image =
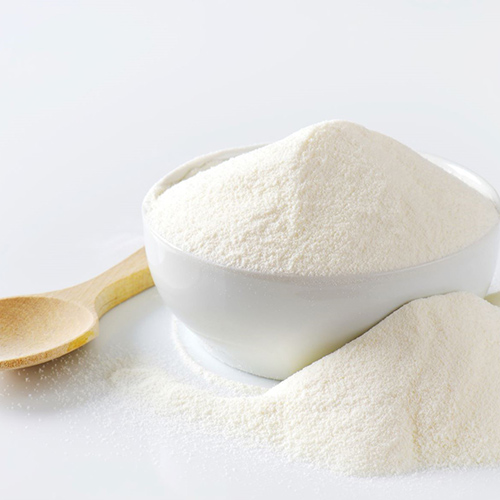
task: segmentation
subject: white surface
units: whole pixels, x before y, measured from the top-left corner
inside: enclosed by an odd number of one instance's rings
[[[368,500],[395,498],[415,499],[470,498],[497,498],[500,481],[500,471],[480,469],[462,472],[430,473],[392,478],[358,479],[336,477],[325,471],[311,469],[299,464],[289,464],[263,450],[232,447],[225,439],[193,438],[191,447],[186,447],[184,437],[173,434],[153,420],[138,419],[124,409],[112,388],[103,394],[78,384],[78,375],[89,381],[88,369],[91,364],[88,359],[73,366],[71,372],[77,380],[65,384],[65,372],[52,363],[44,366],[44,376],[58,379],[55,385],[40,378],[37,368],[23,370],[21,378],[15,371],[1,377],[2,394],[8,385],[10,395],[2,397],[0,436],[8,453],[2,464],[0,491],[9,493],[11,498],[65,498],[86,499],[93,498],[148,499],[152,498],[185,499],[273,499],[334,498]],[[164,308],[154,288],[131,300],[109,313],[102,321],[102,335],[84,349],[88,355],[106,354],[112,358],[118,356],[117,342],[121,350],[138,357],[147,356],[153,362],[163,364],[166,369],[180,373],[186,368],[172,347],[171,316]],[[205,367],[222,376],[251,383],[273,384],[232,370],[206,356],[188,331],[180,328],[181,341],[187,344],[188,352]],[[80,354],[67,355],[69,362]]]
[[[63,287],[87,279],[129,254],[142,243],[140,204],[150,185],[181,162],[208,151],[239,145],[273,141],[307,124],[341,116],[393,136],[417,150],[428,151],[470,167],[500,189],[499,149],[500,121],[500,58],[499,4],[495,1],[393,0],[340,2],[253,2],[245,6],[237,2],[113,2],[109,1],[41,2],[18,1],[1,4],[0,39],[0,296],[36,292]],[[75,405],[70,416],[56,405],[26,409],[28,393],[21,385],[12,396],[24,403],[16,412],[0,400],[0,497],[18,498],[166,498],[202,498],[236,489],[239,498],[322,497],[350,498],[360,489],[378,496],[416,498],[496,498],[499,484],[499,473],[485,471],[396,480],[392,489],[384,481],[368,482],[337,481],[303,469],[262,463],[257,453],[250,469],[241,457],[230,457],[234,471],[220,469],[217,458],[224,452],[205,443],[195,455],[173,457],[168,450],[154,462],[155,438],[106,407],[101,414],[83,404]],[[101,337],[88,349],[99,352],[125,340],[125,347],[156,352],[165,340],[164,315],[155,291],[150,291],[109,313],[102,323]],[[103,416],[118,429],[118,450],[101,439],[109,432]],[[317,478],[322,481],[312,494],[310,488]],[[80,430],[72,434],[70,422]]]
[[[70,497],[77,499],[101,498],[140,499],[161,498],[190,500],[223,498],[243,500],[259,498],[300,500],[304,498],[374,500],[391,498],[420,499],[465,498],[496,498],[500,484],[500,471],[480,469],[463,472],[431,473],[392,478],[359,479],[336,477],[327,472],[298,464],[288,464],[264,450],[236,449],[223,439],[193,437],[191,447],[185,447],[186,438],[170,432],[153,419],[137,418],[121,406],[118,395],[110,388],[105,394],[73,382],[64,384],[65,372],[51,363],[44,366],[44,376],[58,379],[55,385],[41,379],[36,368],[24,370],[20,378],[15,371],[1,377],[2,390],[8,385],[10,395],[2,397],[0,437],[9,453],[2,465],[0,497],[49,499]],[[166,369],[180,373],[187,368],[172,348],[171,316],[163,307],[154,288],[112,311],[102,320],[103,334],[85,349],[89,355],[105,354],[117,358],[117,339],[122,350],[138,357],[146,356],[153,362],[163,364]],[[219,375],[257,384],[259,380],[234,371],[207,357],[186,330],[181,328],[181,341],[188,344],[188,351],[203,365]],[[76,365],[72,373],[84,377],[90,361]],[[69,362],[80,354],[69,354]]]

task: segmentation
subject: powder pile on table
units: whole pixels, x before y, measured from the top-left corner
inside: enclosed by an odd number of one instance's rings
[[[160,415],[171,419],[178,417],[182,425],[193,424],[207,432],[219,433],[273,448],[289,459],[300,459],[342,474],[363,475],[403,473],[430,467],[476,466],[500,463],[500,309],[472,294],[462,292],[413,301],[399,309],[359,338],[290,377],[262,395],[241,397],[220,397],[209,389],[203,389],[175,379],[164,370],[149,367],[117,370],[112,379],[128,394],[134,395],[142,406],[153,408]]]
[[[218,264],[255,271],[315,276],[386,271],[416,265],[446,256],[477,240],[498,222],[498,214],[492,202],[464,183],[397,141],[353,123],[338,120],[320,123],[303,129],[282,140],[231,159],[170,186],[154,187],[145,201],[146,219],[155,232],[179,248]]]

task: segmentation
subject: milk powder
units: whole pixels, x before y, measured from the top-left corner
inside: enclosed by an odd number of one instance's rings
[[[184,180],[162,192],[151,191],[146,202],[146,217],[153,230],[177,247],[219,264],[262,272],[307,275],[327,275],[386,271],[424,263],[452,253],[480,238],[498,221],[498,214],[493,204],[473,189],[402,144],[393,139],[355,124],[343,121],[329,121],[305,128],[280,141],[234,158]]]

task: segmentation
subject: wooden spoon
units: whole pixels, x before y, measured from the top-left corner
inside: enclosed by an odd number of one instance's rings
[[[154,285],[148,266],[144,247],[119,264],[93,279],[76,286],[62,290],[29,296],[0,299],[0,370],[19,368],[40,364],[64,355],[82,346],[97,336],[99,329],[99,318],[118,304]]]

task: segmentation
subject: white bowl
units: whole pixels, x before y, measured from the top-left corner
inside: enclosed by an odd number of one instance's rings
[[[455,291],[468,291],[484,297],[490,285],[497,259],[499,240],[499,223],[479,240],[457,252],[443,258],[417,266],[383,273],[326,277],[308,277],[293,275],[275,275],[248,271],[218,265],[178,249],[153,231],[144,215],[145,243],[150,269],[155,283],[165,303],[182,322],[199,337],[214,356],[229,365],[260,376],[281,380],[357,337],[403,304],[418,298]],[[179,167],[154,185],[144,200],[143,215],[152,201],[172,185],[228,159],[261,146],[254,146],[226,150],[199,157]],[[464,181],[493,201],[500,212],[499,196],[488,183],[468,170],[440,158],[424,155],[430,160]]]

